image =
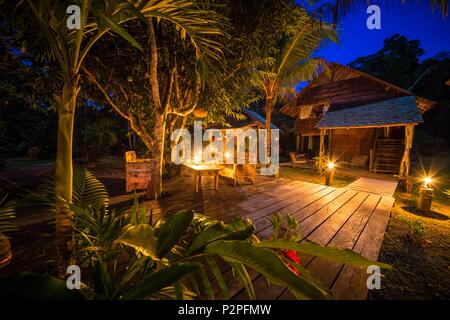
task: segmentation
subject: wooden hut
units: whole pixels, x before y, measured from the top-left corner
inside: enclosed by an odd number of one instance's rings
[[[264,117],[258,113],[254,111],[246,109],[241,109],[246,118],[241,120],[231,119],[226,119],[229,127],[215,126],[209,127],[221,130],[224,137],[223,140],[223,150],[224,154],[233,154],[235,158],[234,160],[234,164],[224,164],[220,165],[222,169],[219,174],[223,177],[229,178],[233,180],[234,185],[249,182],[253,184],[255,183],[257,166],[249,163],[249,155],[247,152],[246,155],[245,164],[237,164],[237,140],[235,137],[234,147],[233,151],[227,149],[227,142],[225,136],[225,129],[240,129],[244,132],[251,128],[257,131],[266,128],[266,122]],[[275,124],[271,124],[271,129],[277,129],[281,131]]]
[[[309,150],[314,152],[316,156],[327,156],[339,162],[344,162],[356,165],[363,165],[373,172],[396,174],[408,176],[410,163],[409,159],[413,141],[414,127],[423,121],[422,114],[428,111],[435,103],[417,96],[410,92],[365,73],[343,65],[331,63],[328,69],[311,82],[288,104],[282,108],[281,112],[296,119],[295,124],[295,131],[297,139],[296,148],[297,153],[305,153]]]

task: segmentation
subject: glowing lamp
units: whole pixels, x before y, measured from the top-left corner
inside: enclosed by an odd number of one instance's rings
[[[325,179],[325,184],[328,186],[333,186],[334,184],[334,169],[335,165],[333,162],[329,161],[327,165],[328,169],[326,172]]]
[[[424,185],[425,187],[429,187],[429,186],[432,182],[432,178],[430,177],[425,177],[424,181]]]

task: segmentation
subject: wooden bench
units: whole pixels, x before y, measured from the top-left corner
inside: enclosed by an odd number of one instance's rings
[[[354,156],[353,156],[350,162],[341,161],[340,164],[348,165],[352,167],[352,168],[356,168],[365,167],[368,161],[369,157],[368,155],[356,155]]]
[[[308,162],[305,154],[297,154],[293,152],[292,152],[290,153],[289,153],[292,164],[292,168],[293,168],[298,164],[307,164]]]

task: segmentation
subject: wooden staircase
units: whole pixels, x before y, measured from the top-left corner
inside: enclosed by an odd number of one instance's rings
[[[372,167],[372,171],[376,173],[398,174],[400,169],[400,165],[402,158],[404,150],[404,143],[402,139],[382,138],[377,137],[374,152],[374,159]]]

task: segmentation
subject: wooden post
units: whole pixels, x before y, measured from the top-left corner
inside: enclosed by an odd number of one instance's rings
[[[410,166],[410,153],[412,148],[414,133],[414,124],[409,124],[405,126],[405,142],[404,140],[405,147],[403,157],[401,161],[399,176],[402,178],[408,177],[409,176]]]
[[[296,153],[299,154],[300,152],[301,138],[301,134],[297,134],[296,137]]]
[[[320,129],[320,140],[319,159],[319,170],[320,174],[322,174],[324,170],[323,163],[324,162],[323,159],[325,155],[324,140],[326,130],[324,129]]]
[[[300,153],[303,153],[305,149],[304,144],[304,140],[302,135],[300,138],[301,142],[300,149]]]
[[[329,129],[328,138],[328,156],[330,159],[331,161],[332,157],[332,139],[331,141],[332,137],[332,129]]]

